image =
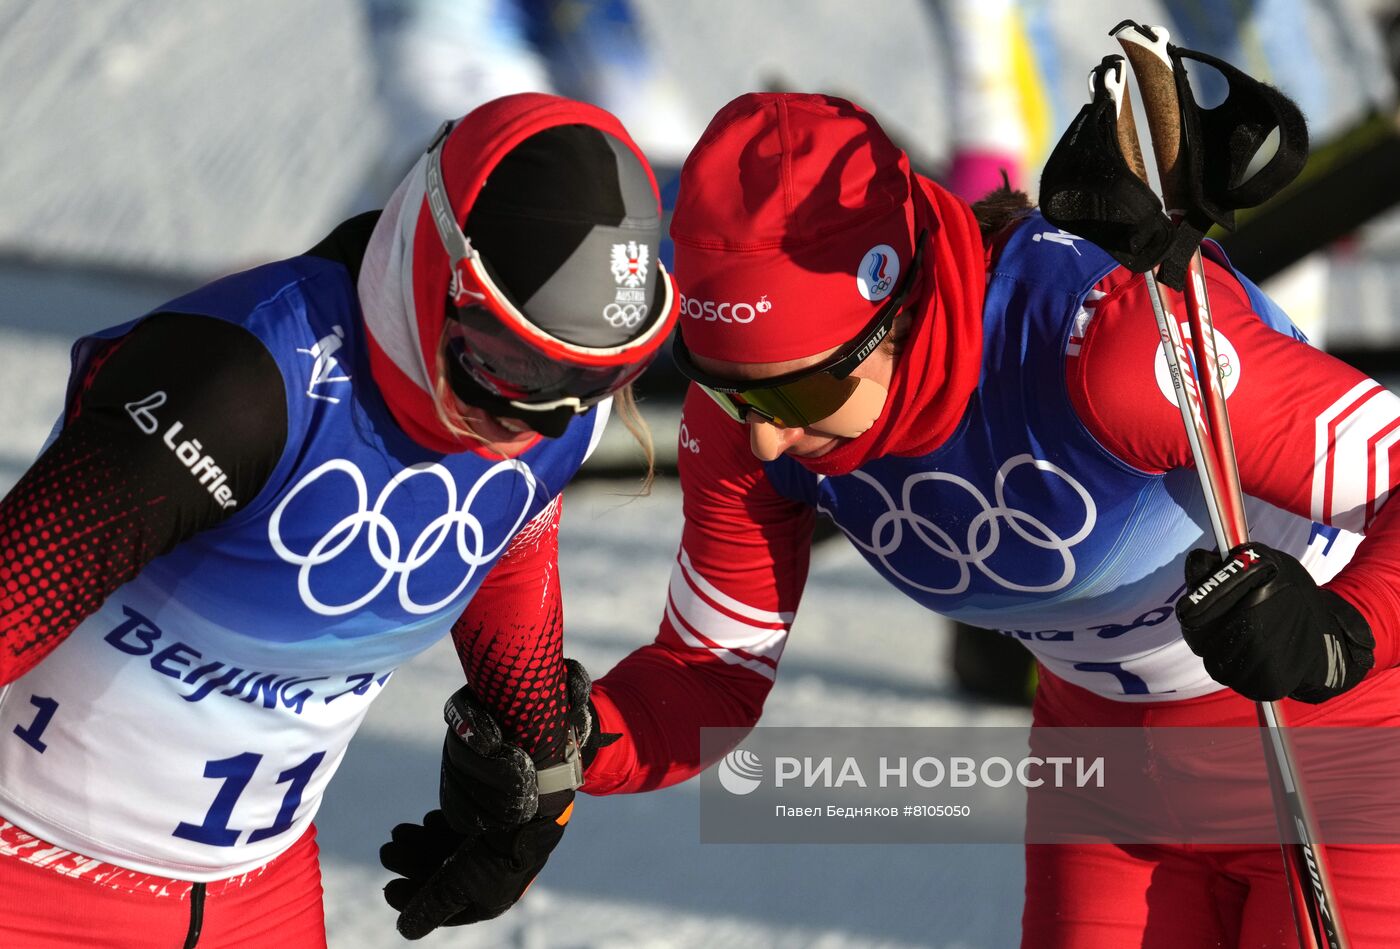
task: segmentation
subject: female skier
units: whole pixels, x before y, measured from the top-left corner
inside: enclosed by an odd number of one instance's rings
[[[556,596],[559,494],[597,443],[613,400],[627,418],[629,386],[651,360],[677,318],[671,283],[657,259],[661,212],[651,168],[616,119],[596,107],[532,93],[494,100],[443,128],[381,211],[348,220],[308,253],[227,277],[76,344],[64,415],[53,439],[0,506],[0,891],[0,945],[23,947],[325,946],[313,815],[353,733],[396,666],[451,631],[475,694],[517,751],[510,766],[536,783],[541,796],[513,814],[433,830],[456,845],[448,881],[489,907],[511,902],[530,880],[497,872],[506,855],[528,839],[537,868],[562,833],[579,775],[556,612],[525,632],[517,616]]]
[[[1178,599],[1222,566],[1217,557],[1189,550],[1214,546],[1190,452],[1161,357],[1144,281],[1086,241],[1047,224],[1020,196],[1004,191],[972,208],[917,174],[872,118],[852,103],[818,95],[745,94],[718,113],[684,166],[672,230],[682,313],[675,360],[693,382],[683,410],[688,438],[679,453],[686,523],[659,636],[593,684],[596,731],[621,737],[598,751],[586,774],[589,793],[639,791],[678,782],[700,771],[699,728],[757,723],[802,594],[815,515],[830,517],[886,581],[935,612],[1019,636],[1042,664],[1033,721],[1046,726],[1255,725],[1252,701],[1281,699],[1288,725],[1400,725],[1400,508],[1386,502],[1400,477],[1400,402],[1376,382],[1301,342],[1285,315],[1212,248],[1205,266],[1211,304],[1229,363],[1231,413],[1257,558],[1243,576],[1177,613]],[[1116,949],[1127,946],[1294,946],[1293,924],[1278,845],[1208,847],[1092,845],[1028,846],[1023,946]],[[1400,876],[1400,852],[1380,846],[1326,846],[1352,946],[1387,947],[1400,924],[1400,906],[1388,894]]]

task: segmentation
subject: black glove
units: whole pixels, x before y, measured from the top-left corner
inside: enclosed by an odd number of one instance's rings
[[[1193,549],[1185,561],[1188,591],[1175,606],[1187,645],[1204,660],[1206,672],[1216,681],[1255,701],[1273,701],[1287,696],[1308,703],[1320,703],[1357,685],[1374,663],[1374,638],[1363,615],[1341,596],[1318,586],[1296,558],[1254,541],[1234,548],[1224,563],[1213,550]]]
[[[400,913],[396,927],[404,938],[416,941],[440,926],[458,926],[494,918],[505,912],[524,894],[563,835],[571,807],[556,817],[541,816],[514,827],[490,831],[476,836],[464,836],[451,827],[442,810],[428,811],[421,824],[400,824],[393,829],[391,841],[381,847],[380,858],[383,866],[404,878],[391,880],[384,890],[385,900]],[[572,803],[573,791],[566,794]]]
[[[400,913],[397,927],[406,939],[419,939],[440,925],[462,925],[500,916],[522,896],[564,833],[584,767],[604,740],[595,733],[589,694],[591,682],[580,664],[567,659],[570,737],[564,762],[541,770],[521,748],[505,742],[497,723],[466,685],[449,699],[444,710],[449,727],[444,746],[440,787],[440,809],[426,814],[422,824],[400,824],[393,829],[391,841],[380,849],[381,864],[404,878],[392,880],[384,889],[386,901]]]

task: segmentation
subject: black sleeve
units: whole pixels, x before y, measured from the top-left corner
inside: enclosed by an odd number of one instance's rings
[[[96,357],[71,398],[64,429],[0,503],[0,685],[13,680],[33,666],[145,564],[198,532],[218,525],[248,504],[266,483],[287,442],[287,405],[281,374],[267,349],[248,331],[219,319],[179,314],[154,315]]]

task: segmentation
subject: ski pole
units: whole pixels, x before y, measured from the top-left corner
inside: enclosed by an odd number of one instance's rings
[[[1122,45],[1141,91],[1165,208],[1174,221],[1184,216],[1187,198],[1182,157],[1180,109],[1173,65],[1165,49],[1169,36],[1164,28],[1145,28],[1126,20],[1111,33]],[[1217,467],[1222,479],[1220,490],[1233,545],[1247,541],[1248,529],[1244,511],[1243,496],[1225,402],[1223,370],[1218,361],[1218,350],[1205,287],[1201,252],[1198,244],[1191,252],[1183,286],[1172,288],[1184,294],[1184,305],[1175,312],[1185,312],[1205,419],[1217,457]],[[1231,548],[1221,547],[1222,556]]]
[[[1191,369],[1191,358],[1186,349],[1182,326],[1175,315],[1184,311],[1180,294],[1165,286],[1149,268],[1144,277],[1181,416],[1202,489],[1216,542],[1223,555],[1239,542],[1236,519],[1226,515],[1229,508],[1222,496],[1226,490],[1204,410],[1196,376]],[[1121,57],[1113,57],[1117,62],[1117,70],[1095,71],[1095,81],[1102,81],[1116,106],[1118,143],[1128,166],[1146,182],[1146,171],[1132,111],[1131,98]]]
[[[1193,250],[1182,287],[1172,288],[1166,298],[1188,316],[1198,387],[1177,384],[1179,401],[1185,389],[1192,389],[1182,407],[1196,465],[1210,469],[1202,478],[1221,556],[1248,540],[1239,475],[1225,402],[1224,382],[1205,288],[1199,246]],[[1298,769],[1275,702],[1257,704],[1294,918],[1300,941],[1306,949],[1347,949],[1349,944],[1335,909],[1336,902],[1324,856],[1317,844],[1316,824],[1297,775]],[[1168,32],[1124,21],[1110,33],[1121,43],[1139,83],[1165,207],[1181,214],[1188,199],[1182,182],[1181,115],[1173,66],[1167,51]],[[1193,375],[1180,340],[1180,324],[1170,315],[1157,282],[1150,271],[1145,275],[1173,378]],[[1125,153],[1128,164],[1140,173],[1143,168],[1140,149],[1136,161]],[[1120,112],[1120,126],[1133,123],[1131,108]],[[1135,127],[1130,142],[1120,131],[1120,147],[1137,145]],[[1298,842],[1288,842],[1291,830]]]

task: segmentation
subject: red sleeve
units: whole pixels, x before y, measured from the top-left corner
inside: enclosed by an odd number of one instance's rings
[[[656,641],[632,653],[594,685],[594,699],[602,732],[619,733],[623,738],[601,749],[589,769],[584,790],[594,794],[641,791],[677,783],[691,777],[711,762],[700,757],[700,728],[708,726],[750,728],[757,722],[776,675],[777,666],[807,575],[814,510],[777,494],[749,449],[747,428],[726,417],[702,392],[692,387],[685,404],[680,432],[679,463],[685,518],[681,547],[671,577],[667,605]]]
[[[473,596],[451,632],[467,679],[479,699],[495,714],[506,738],[524,748],[539,765],[562,761],[567,722],[567,674],[563,663],[561,590],[558,575],[558,533],[563,501],[561,495],[525,526]]]
[[[1230,363],[1228,406],[1244,492],[1292,513],[1367,536],[1352,560],[1327,586],[1353,603],[1366,616],[1377,639],[1377,669],[1400,663],[1400,514],[1382,508],[1400,477],[1400,400],[1360,372],[1290,336],[1270,329],[1252,310],[1243,287],[1226,269],[1206,260],[1207,285],[1213,320]],[[1116,270],[1091,295],[1088,324],[1077,352],[1068,358],[1068,382],[1072,402],[1091,433],[1114,455],[1139,469],[1156,472],[1193,465],[1179,411],[1155,376],[1160,342],[1143,278]]]
[[[71,400],[64,428],[0,504],[0,686],[14,680],[36,665],[118,588],[136,576],[146,563],[202,530],[213,528],[245,506],[264,486],[284,448],[287,436],[286,400],[280,371],[263,345],[247,330],[214,318],[166,314],[151,317],[96,359]],[[173,451],[178,443],[201,446],[193,468]]]

